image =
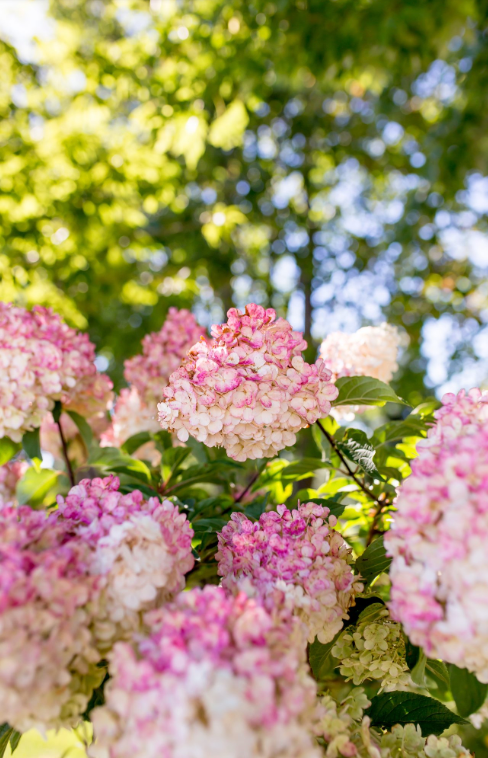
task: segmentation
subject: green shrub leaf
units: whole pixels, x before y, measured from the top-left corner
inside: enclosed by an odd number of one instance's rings
[[[481,683],[474,674],[463,668],[459,668],[452,663],[449,667],[450,688],[459,714],[463,717],[467,717],[478,710],[484,702],[488,693],[488,684]]]
[[[336,385],[339,390],[339,396],[332,402],[332,406],[353,405],[362,405],[381,406],[386,404],[386,402],[394,402],[404,405],[408,405],[405,401],[397,396],[393,389],[387,384],[371,377],[357,376],[340,378],[336,381]]]
[[[22,441],[22,446],[25,452],[30,459],[33,460],[35,459],[42,460],[42,457],[40,445],[40,430],[38,427],[37,429],[30,431],[24,433]]]
[[[357,574],[358,572],[368,585],[380,574],[388,570],[392,559],[387,556],[382,536],[375,540],[369,545],[361,556],[356,560],[355,567]]]
[[[41,469],[37,470],[33,467],[29,467],[17,484],[16,491],[17,498],[20,505],[27,504],[34,508],[41,506],[50,490],[54,488],[57,482],[59,472],[48,469]]]
[[[432,734],[439,734],[453,724],[467,723],[464,719],[455,714],[439,701],[429,697],[408,692],[391,692],[377,695],[372,699],[370,708],[365,712],[371,719],[372,725],[389,729],[397,724],[404,725],[409,723],[418,724],[424,736]]]
[[[13,442],[10,438],[6,437],[0,438],[0,466],[5,464],[12,459],[17,452],[21,449],[21,444]]]

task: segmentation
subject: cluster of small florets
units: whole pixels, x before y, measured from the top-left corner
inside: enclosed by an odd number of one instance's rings
[[[12,460],[1,466],[0,467],[0,509],[6,506],[15,505],[17,501],[16,498],[16,487],[18,482],[28,468],[27,462],[23,460]]]
[[[381,758],[459,758],[472,755],[462,744],[461,736],[451,735],[447,737],[439,737],[435,735],[429,735],[426,740],[422,735],[420,727],[413,724],[409,724],[405,726],[395,725],[392,730],[381,737]]]
[[[397,328],[385,323],[378,327],[363,327],[353,334],[338,332],[330,333],[320,346],[320,354],[326,366],[331,372],[334,381],[341,377],[350,376],[370,376],[386,383],[390,382],[395,372],[398,368],[397,360],[400,343],[400,335]],[[333,415],[337,418],[353,418],[354,414],[366,410],[368,406],[336,406],[333,410]]]
[[[398,368],[397,360],[400,341],[398,329],[384,322],[380,327],[364,327],[351,334],[339,332],[330,333],[320,346],[320,353],[328,369],[332,372],[334,379],[345,376],[370,376],[384,382],[389,382]]]
[[[169,311],[166,319],[160,331],[151,333],[145,336],[142,342],[143,352],[125,361],[124,375],[127,382],[137,389],[142,402],[149,406],[154,405],[161,400],[162,392],[168,381],[170,376],[179,366],[192,346],[205,336],[205,329],[198,325],[192,313],[185,309],[178,310],[172,306]]]
[[[405,643],[400,624],[391,621],[388,610],[381,604],[374,603],[361,613],[356,626],[349,627],[339,636],[332,649],[332,655],[340,661],[340,673],[348,681],[352,680],[356,686],[370,679],[381,681],[380,691],[401,690],[412,686],[406,659]]]
[[[412,643],[423,647],[430,657],[440,658],[474,672],[481,681],[488,682],[488,638],[486,609],[488,561],[486,547],[488,540],[488,397],[475,390],[468,394],[461,392],[458,396],[448,395],[443,398],[443,408],[435,414],[439,422],[418,445],[419,456],[412,463],[412,473],[400,490],[392,530],[385,535],[385,545],[393,560],[390,575],[392,584],[390,608],[393,618],[401,622]]]
[[[305,362],[301,354],[307,345],[301,333],[295,332],[285,319],[276,319],[275,311],[252,304],[247,306],[245,315],[234,309],[229,310],[227,323],[212,327],[213,342],[209,344],[203,341],[193,347],[179,369],[172,374],[164,393],[164,401],[158,405],[160,423],[163,428],[176,432],[177,438],[184,442],[191,436],[211,447],[224,446],[229,456],[239,461],[274,456],[285,447],[294,444],[297,431],[329,413],[332,401],[339,393],[330,380],[330,373],[320,359],[313,366]]]
[[[7,436],[16,441],[20,441],[24,432],[38,427],[47,413],[53,406],[54,400],[61,400],[64,404],[75,403],[83,397],[90,403],[93,396],[92,387],[88,388],[84,385],[96,375],[94,347],[86,335],[69,328],[60,318],[49,309],[37,306],[31,311],[0,302],[0,437]]]
[[[241,513],[235,513],[219,535],[219,551],[216,555],[223,586],[232,592],[242,590],[263,599],[268,608],[283,602],[294,610],[306,624],[310,642],[317,636],[322,643],[329,642],[342,627],[348,609],[354,602],[355,595],[364,588],[353,574],[350,565],[352,559],[351,552],[343,538],[334,528],[337,521],[328,508],[309,502],[291,511],[284,505],[277,506],[277,512],[263,513],[258,522],[253,522]]]
[[[191,551],[192,532],[185,518],[169,500],[161,503],[155,498],[145,502],[139,490],[125,495],[118,492],[119,481],[114,478],[85,480],[71,490],[65,500],[59,497],[59,509],[50,514],[25,507],[0,509],[0,699],[3,719],[21,731],[36,726],[44,728],[75,724],[85,709],[93,689],[101,683],[105,671],[96,666],[115,642],[142,628],[144,611],[157,607],[183,589],[185,572],[193,566]]]
[[[36,726],[42,729],[73,723],[85,709],[93,687],[100,684],[100,674],[95,665],[100,659],[90,628],[96,608],[97,592],[97,579],[88,574],[88,550],[83,544],[67,539],[63,525],[48,517],[44,511],[36,511],[22,506],[16,509],[7,507],[0,511],[0,701],[2,705],[2,719],[21,732]]]
[[[289,616],[278,625],[262,606],[242,594],[234,598],[226,595],[222,588],[209,586],[184,593],[162,611],[153,611],[145,617],[151,631],[148,637],[137,639],[134,646],[118,643],[110,657],[110,678],[105,691],[105,705],[92,713],[95,740],[90,750],[92,756],[119,758],[199,758],[210,755],[217,758],[319,758],[320,752],[311,735],[311,720],[315,697],[315,685],[304,669],[305,648],[298,620]],[[298,634],[300,645],[294,640]]]
[[[184,576],[193,567],[194,561],[191,551],[193,533],[184,514],[180,514],[177,507],[166,499],[162,504],[156,497],[145,500],[138,489],[126,494],[120,493],[118,477],[111,476],[104,479],[84,480],[70,490],[66,499],[58,495],[58,518],[62,519],[70,533],[90,548],[90,572],[100,577],[99,587],[102,593],[94,628],[98,646],[103,649],[111,646],[115,640],[124,639],[142,627],[142,614],[170,599],[184,588]]]

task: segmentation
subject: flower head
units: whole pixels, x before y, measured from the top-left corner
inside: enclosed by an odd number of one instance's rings
[[[195,758],[211,755],[215,758],[319,758],[320,754],[308,730],[315,696],[315,685],[304,669],[305,646],[293,643],[296,634],[301,638],[300,624],[290,616],[277,626],[263,607],[241,594],[235,598],[227,596],[222,588],[208,586],[204,590],[196,589],[180,594],[174,603],[145,617],[151,632],[147,638],[139,637],[134,646],[119,642],[110,657],[111,678],[106,688],[106,704],[93,712],[95,742],[91,749],[91,755],[118,758]]]
[[[191,435],[209,447],[223,446],[230,457],[240,461],[274,456],[284,447],[294,444],[297,431],[329,413],[331,400],[335,399],[337,392],[322,361],[312,365],[305,362],[301,352],[307,347],[301,333],[295,332],[285,319],[277,319],[274,310],[251,304],[242,315],[237,309],[229,309],[227,323],[212,327],[213,342],[209,344],[203,341],[193,347],[179,369],[172,374],[164,393],[164,400],[158,406],[160,423],[163,428],[175,432],[183,443]]]
[[[412,473],[402,486],[396,503],[397,509],[391,531],[384,537],[387,550],[393,559],[390,575],[392,583],[390,610],[393,618],[401,622],[412,642],[423,647],[429,656],[442,659],[473,671],[481,681],[488,682],[488,618],[486,604],[488,592],[486,543],[488,539],[488,437],[487,396],[473,389],[469,394],[462,392],[456,397],[448,395],[443,398],[443,408],[435,414],[438,421],[426,439],[418,443],[419,456],[412,462]]]
[[[172,306],[169,311],[166,319],[160,331],[147,334],[142,341],[143,353],[125,361],[124,376],[128,383],[135,387],[143,403],[149,406],[154,405],[160,401],[163,389],[167,385],[170,375],[177,369],[191,347],[205,335],[205,329],[198,325],[192,313],[185,309],[178,310]]]
[[[99,576],[102,597],[95,624],[95,633],[100,648],[109,648],[115,639],[123,639],[142,626],[142,614],[170,599],[184,588],[184,575],[193,567],[194,561],[191,551],[192,531],[184,514],[180,514],[177,507],[166,499],[162,504],[156,497],[145,500],[139,489],[123,495],[119,490],[119,479],[111,476],[104,479],[84,480],[70,490],[65,499],[59,495],[57,517],[62,520],[72,536],[89,546],[89,569],[91,574]]]
[[[322,643],[330,641],[341,628],[356,594],[362,590],[362,586],[353,575],[350,565],[352,559],[351,551],[334,527],[337,521],[328,508],[309,502],[291,511],[284,505],[278,506],[277,512],[263,513],[258,522],[251,522],[243,513],[233,513],[231,519],[219,535],[219,550],[216,556],[223,586],[233,592],[244,590],[263,599],[267,607],[271,608],[282,600],[294,610],[306,624],[310,642],[317,636]]]
[[[94,361],[94,346],[85,334],[81,334],[68,326],[49,309],[37,306],[31,311],[0,302],[0,437],[8,436],[15,441],[20,441],[24,432],[38,427],[47,413],[53,406],[54,400],[61,400],[64,405],[74,404],[82,398],[91,399],[93,395],[92,379],[98,375]],[[92,388],[87,392],[86,382]]]
[[[93,687],[100,683],[100,673],[95,667],[100,658],[90,630],[97,597],[97,578],[89,575],[87,567],[88,551],[85,545],[68,539],[63,525],[42,511],[34,511],[22,505],[17,509],[6,507],[0,510],[0,697],[3,720],[20,731],[36,727],[54,727],[75,723],[86,707]]]

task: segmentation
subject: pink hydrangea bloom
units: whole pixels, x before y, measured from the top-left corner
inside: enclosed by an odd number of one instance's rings
[[[320,347],[320,353],[327,367],[332,373],[335,379],[345,376],[370,376],[384,382],[389,382],[398,368],[397,360],[400,343],[400,336],[397,328],[384,322],[378,327],[364,327],[352,334],[340,332],[336,332],[329,334]]]
[[[100,683],[100,671],[94,666],[101,658],[94,645],[90,627],[97,594],[97,578],[90,576],[87,569],[88,549],[82,543],[67,540],[64,526],[45,513],[22,506],[16,509],[7,507],[0,510],[0,696],[2,719],[22,732],[33,727],[48,728],[75,723],[86,706],[93,687]]]
[[[118,643],[110,657],[111,678],[106,688],[106,704],[92,713],[95,739],[89,753],[98,758],[200,758],[207,756],[218,758],[319,758],[320,752],[309,733],[315,697],[315,685],[304,669],[305,647],[297,619],[285,616],[278,625],[265,609],[242,594],[235,598],[227,596],[222,588],[207,586],[204,590],[196,589],[180,594],[174,603],[159,611],[152,611],[146,618],[152,632],[147,638],[138,638],[133,648],[127,643]]]
[[[184,514],[180,514],[177,507],[167,499],[161,504],[157,498],[145,499],[138,489],[126,494],[120,493],[118,477],[111,476],[104,479],[84,480],[70,490],[66,498],[58,496],[57,519],[62,519],[71,535],[90,546],[89,571],[101,578],[102,599],[95,623],[95,634],[100,648],[109,648],[114,640],[125,638],[141,627],[143,612],[162,604],[184,588],[184,575],[193,567],[194,561],[191,551],[193,533]]]
[[[176,432],[178,439],[185,442],[190,435],[210,447],[224,446],[228,455],[238,461],[274,456],[284,447],[294,444],[297,431],[329,413],[330,403],[337,395],[337,390],[330,380],[330,374],[321,360],[311,366],[303,360],[302,352],[306,345],[301,333],[295,332],[285,319],[277,319],[274,311],[250,303],[244,315],[235,309],[229,310],[227,323],[211,328],[214,341],[210,344],[201,342],[194,346],[180,368],[171,375],[169,384],[164,391],[164,401],[158,405],[160,423],[163,428]]]
[[[334,381],[341,377],[348,376],[370,376],[386,383],[390,382],[398,367],[397,359],[400,342],[400,334],[396,328],[384,322],[378,327],[364,327],[353,333],[333,332],[321,343],[320,354],[327,368],[331,371]],[[355,414],[367,410],[367,406],[336,406],[331,413],[337,419],[351,420]]]
[[[101,436],[101,446],[106,447],[110,446],[119,447],[132,436],[145,431],[155,433],[161,430],[158,422],[156,405],[146,405],[142,400],[136,387],[123,388],[116,402],[111,425]],[[153,465],[157,465],[160,460],[161,456],[155,446],[154,442],[150,441],[138,449],[135,454],[138,458],[150,460]]]
[[[20,441],[24,432],[38,427],[57,398],[65,404],[73,404],[82,397],[93,398],[92,385],[87,396],[86,383],[91,382],[97,373],[94,363],[94,347],[86,335],[69,328],[60,318],[49,309],[37,306],[31,311],[0,302],[0,438],[7,436],[16,441]]]
[[[473,671],[481,681],[488,682],[488,560],[486,547],[488,538],[488,394],[473,389],[469,394],[447,395],[443,398],[443,408],[435,414],[438,420],[426,439],[418,443],[419,456],[412,462],[412,474],[401,487],[391,531],[385,537],[387,552],[394,557],[390,573],[392,584],[390,609],[393,618],[401,622],[412,642],[423,647],[430,657],[440,658]]]
[[[124,374],[126,381],[136,388],[143,403],[147,405],[154,405],[160,401],[163,389],[167,385],[170,375],[177,369],[191,347],[205,335],[205,329],[198,325],[192,313],[185,309],[179,310],[173,307],[169,311],[166,319],[160,331],[151,333],[145,336],[142,342],[143,348],[142,355],[137,355],[126,361]]]
[[[262,598],[269,609],[280,603],[280,599],[292,607],[306,624],[309,642],[317,636],[322,643],[330,642],[343,625],[343,620],[348,618],[347,610],[354,602],[355,595],[364,589],[351,569],[352,555],[343,538],[334,528],[337,521],[328,508],[309,502],[291,511],[284,505],[279,505],[276,512],[263,513],[258,522],[252,522],[243,513],[233,513],[231,519],[219,535],[219,551],[216,556],[223,586],[232,592],[242,590]]]
[[[16,504],[16,487],[18,482],[25,472],[28,467],[27,461],[22,460],[12,460],[1,466],[0,467],[0,509],[6,506],[12,506]]]

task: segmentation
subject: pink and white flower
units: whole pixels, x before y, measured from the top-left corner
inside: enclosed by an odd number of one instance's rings
[[[0,303],[0,438],[7,436],[16,441],[20,441],[25,431],[31,430],[39,426],[57,399],[68,405],[83,404],[83,399],[91,404],[94,396],[93,382],[97,376],[94,347],[86,334],[82,334],[69,327],[49,309],[37,306],[31,311],[5,303]]]
[[[401,622],[412,642],[422,647],[430,657],[440,658],[474,672],[481,681],[488,683],[488,560],[486,547],[488,539],[488,393],[472,390],[467,394],[463,391],[457,395],[444,395],[442,409],[436,412],[437,424],[417,446],[419,456],[412,462],[412,474],[401,487],[391,531],[385,535],[385,545],[393,560],[390,573],[392,584],[390,609],[393,618]]]
[[[276,512],[263,513],[258,522],[253,522],[241,513],[233,513],[231,519],[219,535],[219,550],[216,556],[223,586],[231,592],[244,591],[263,600],[268,610],[283,603],[294,611],[306,625],[308,638],[311,643],[316,635],[321,643],[329,642],[342,627],[349,607],[354,604],[355,595],[364,588],[351,570],[352,555],[343,538],[334,528],[338,521],[327,508],[314,503],[306,503],[291,511],[284,505],[279,505]]]
[[[337,395],[337,390],[330,380],[330,374],[321,360],[312,365],[305,362],[301,352],[307,347],[301,333],[295,332],[285,319],[276,319],[275,310],[249,304],[244,315],[235,309],[229,310],[227,323],[212,327],[213,342],[209,344],[203,341],[193,347],[179,369],[172,374],[164,393],[164,400],[158,405],[160,426],[171,431],[184,443],[190,435],[210,447],[223,446],[229,456],[239,461],[275,456],[284,447],[294,444],[297,431],[331,412],[331,402]]]
[[[299,621],[288,615],[277,625],[272,616],[256,602],[241,594],[234,598],[227,596],[222,588],[207,586],[204,590],[196,589],[180,594],[174,603],[145,617],[151,632],[147,638],[137,637],[134,646],[119,642],[110,656],[110,680],[106,686],[106,705],[93,711],[94,740],[89,753],[97,758],[200,758],[211,755],[216,758],[319,758],[320,752],[311,734],[315,684],[305,671],[305,650]]]

